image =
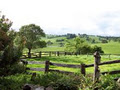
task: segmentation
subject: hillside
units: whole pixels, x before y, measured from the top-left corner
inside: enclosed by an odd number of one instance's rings
[[[119,44],[120,40],[119,42],[120,38],[118,37],[113,37],[97,36],[93,35],[79,34],[78,35],[72,34],[68,34],[66,35],[45,35],[47,36],[41,39],[44,40],[45,40],[47,44],[47,47],[43,48],[39,48],[32,50],[33,52],[46,51],[64,51],[66,41],[68,41],[73,42],[71,41],[75,38],[74,37],[78,36],[84,40],[90,45],[92,46],[96,45],[101,47],[103,49],[104,53],[109,54],[116,54],[120,53],[120,42]]]

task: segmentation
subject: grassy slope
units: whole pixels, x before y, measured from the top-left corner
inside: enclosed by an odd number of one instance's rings
[[[32,52],[47,51],[64,51],[64,48],[66,47],[60,47],[59,43],[61,42],[56,42],[56,40],[65,39],[63,40],[66,40],[61,43],[65,43],[67,39],[65,38],[67,37],[56,37],[54,38],[49,38],[51,39],[45,38],[43,38],[41,39],[46,41],[46,42],[50,40],[52,43],[53,41],[53,44],[48,46],[49,47],[42,48],[32,49]],[[111,41],[112,42],[106,43],[101,43],[91,44],[91,46],[97,45],[98,46],[102,47],[102,48],[104,52],[104,53],[111,54],[119,54],[120,52],[120,43]],[[99,39],[99,37],[95,36],[91,36],[93,35],[89,36],[89,38],[94,39],[96,40],[94,41],[100,42]],[[26,50],[25,48],[24,53],[28,52],[27,48]],[[69,40],[72,42],[72,39]],[[88,43],[90,44],[89,41]]]
[[[108,53],[113,54],[119,54],[120,52],[120,43],[118,42],[114,42],[112,41],[108,43],[103,43],[91,44],[92,46],[95,45],[102,47],[103,51],[108,54]],[[45,48],[34,49],[33,52],[40,51],[64,51],[64,48],[66,47],[59,47],[59,44],[60,42],[56,42],[57,39],[65,39],[66,41],[66,37],[58,37],[49,39],[45,38],[42,38],[43,40],[48,41],[49,41],[49,40],[53,42],[53,45],[49,46]],[[92,39],[94,39],[98,42],[100,42],[97,36],[88,36]],[[65,43],[65,41],[61,42],[63,43]],[[71,40],[70,40],[71,42],[73,41]]]
[[[102,47],[102,48],[104,52],[104,53],[109,54],[120,54],[120,43],[116,42],[111,42],[109,43],[104,43],[92,44],[92,46],[96,45]],[[50,47],[41,48],[33,49],[32,52],[46,51],[64,51],[64,48],[66,47],[52,46],[48,46]],[[27,49],[24,51],[27,52]]]
[[[104,44],[100,43],[95,45],[97,45],[101,47],[102,47],[102,48],[104,52],[105,53],[109,54],[108,53],[112,54],[116,54],[120,53],[120,43],[116,42],[112,42]]]
[[[55,38],[47,39],[49,38],[43,38],[41,39],[47,41],[45,42],[49,41],[53,42],[52,46],[59,46],[59,43],[61,42],[56,42],[56,40],[64,39],[65,40],[67,38],[65,37],[57,37]],[[64,44],[66,42],[64,41],[63,41]]]

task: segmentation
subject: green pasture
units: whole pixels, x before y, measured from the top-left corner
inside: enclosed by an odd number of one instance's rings
[[[114,42],[112,41],[108,43],[103,43],[91,44],[91,46],[92,46],[96,45],[101,47],[105,54],[120,54],[120,43],[118,42]],[[65,49],[65,47],[59,47],[59,46],[57,43],[54,47],[54,45],[45,47],[46,48],[40,48],[32,49],[32,52],[36,52],[45,51],[64,51]],[[25,47],[24,52],[25,53],[29,52],[28,51]]]
[[[60,42],[56,42],[56,40],[60,40],[63,39],[65,40],[61,42],[64,43],[66,42],[66,37],[61,37],[49,38],[46,37],[41,39],[47,42],[50,41],[54,44],[50,45],[51,46],[55,46],[53,47],[57,46],[58,47]]]
[[[93,55],[87,55],[89,56],[85,55],[80,55],[76,56],[75,55],[71,56],[59,56],[45,57],[33,59],[28,59],[26,60],[33,61],[42,61],[40,62],[44,61],[49,60],[52,62],[56,63],[71,64],[80,65],[81,63],[88,64],[92,64],[94,63],[94,59]],[[100,67],[100,71],[103,72],[115,70],[119,70],[120,66],[120,63],[116,64],[114,64],[102,65]],[[80,73],[80,69],[78,68],[71,68],[63,67],[51,66],[50,64],[50,69],[59,70],[68,71],[78,73]],[[109,55],[101,55],[101,62],[103,62],[113,60],[120,60],[120,56],[115,55],[111,55],[109,59]],[[28,65],[27,66],[27,67],[38,68],[43,68],[46,66],[43,64],[30,64]],[[93,73],[94,69],[93,67],[89,67],[91,68],[86,68],[86,72],[89,73]]]
[[[104,52],[104,53],[111,54],[120,54],[120,43],[118,42],[111,42],[107,43],[104,43],[94,44],[101,47],[102,47],[102,48]]]

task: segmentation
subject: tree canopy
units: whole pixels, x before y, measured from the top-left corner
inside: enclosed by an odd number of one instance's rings
[[[13,30],[11,30],[11,27],[12,23],[9,19],[5,18],[4,14],[3,16],[0,17],[0,76],[3,75],[9,75],[13,69],[11,67],[16,64],[19,60],[22,54],[22,51],[23,47],[22,49],[23,44],[21,41],[21,43],[18,47],[14,46],[14,41],[16,34],[15,36],[16,32]]]
[[[86,44],[85,41],[81,39],[79,38],[81,37],[76,37],[76,39],[75,37],[71,43],[71,41],[67,41],[66,45],[65,46],[67,51],[73,52],[76,53],[80,53],[81,52],[83,47],[87,46],[87,42]]]
[[[81,54],[94,53],[95,51],[99,51],[101,53],[105,53],[103,52],[101,47],[95,46],[92,47],[85,42],[86,41],[80,38],[81,37],[77,37],[75,38],[71,41],[69,41],[69,39],[65,45],[65,51],[67,51],[72,52],[76,54]]]
[[[4,15],[3,14],[0,18],[0,51],[5,49],[5,48],[8,44],[10,41],[8,34],[7,36],[7,30],[8,32],[10,28],[12,24],[12,23],[7,17],[6,19]]]
[[[25,38],[26,42],[25,46],[27,46],[25,47],[29,50],[28,55],[28,57],[31,57],[31,49],[39,44],[40,45],[38,42],[40,42],[40,38],[43,36],[45,36],[45,34],[43,30],[42,28],[41,30],[41,27],[37,25],[33,24],[28,24],[30,25],[25,25],[21,27],[19,32],[20,36]]]

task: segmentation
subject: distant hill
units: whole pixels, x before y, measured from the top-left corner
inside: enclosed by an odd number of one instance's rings
[[[61,35],[45,35],[47,36],[41,39],[45,40],[47,43],[47,47],[45,48],[40,49],[40,50],[49,51],[64,51],[64,46],[67,40],[71,41],[71,43],[73,39],[78,36],[79,37],[83,39],[89,44],[93,46],[96,45],[102,47],[102,48],[105,53],[109,53],[113,54],[120,53],[120,37],[106,36],[90,35],[85,34],[81,34],[75,35],[77,34],[73,34],[67,33],[69,34]]]

